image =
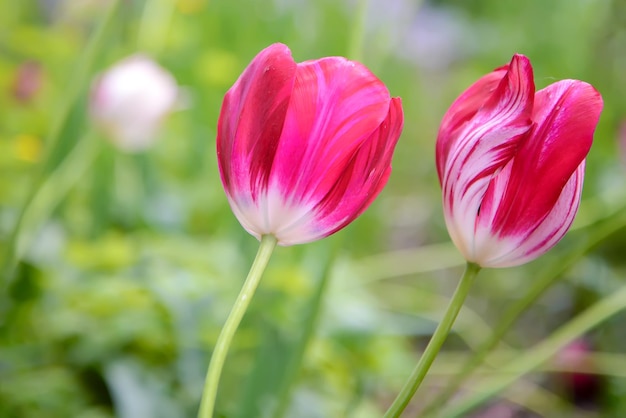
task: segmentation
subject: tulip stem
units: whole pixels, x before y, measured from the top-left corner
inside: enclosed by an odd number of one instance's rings
[[[277,242],[276,238],[272,235],[263,235],[260,244],[258,251],[247,277],[239,294],[220,333],[210,361],[202,397],[198,418],[212,418],[214,409],[218,386],[220,377],[230,345],[237,329],[248,307]]]
[[[383,418],[398,418],[406,407],[424,379],[429,369],[434,361],[450,330],[469,292],[469,290],[475,278],[480,270],[480,266],[476,264],[468,262],[464,273],[459,283],[456,288],[442,319],[431,338],[423,354],[415,368],[394,401],[385,414]]]
[[[443,411],[439,411],[438,416],[453,418],[465,416],[472,410],[503,390],[526,374],[539,367],[577,338],[586,333],[604,321],[626,308],[626,285],[624,287],[597,302],[582,313],[564,325],[535,347],[516,358],[498,370],[498,378],[486,382],[475,388],[475,392],[457,404]]]
[[[3,287],[9,287],[19,261],[32,243],[33,236],[47,219],[56,207],[66,196],[75,184],[79,182],[88,170],[100,151],[100,139],[90,130],[84,137],[79,139],[77,143],[56,168],[33,190],[32,195],[28,200],[21,211],[9,238],[9,244],[5,258]]]
[[[505,310],[490,337],[481,344],[475,351],[473,355],[462,367],[445,389],[434,398],[424,409],[422,413],[424,417],[429,417],[436,413],[461,386],[478,366],[482,364],[485,358],[497,345],[504,335],[527,308],[534,302],[559,278],[574,266],[586,254],[599,243],[626,225],[625,207],[621,209],[604,222],[596,222],[590,225],[590,235],[585,239],[580,239],[581,243],[578,247],[558,262],[554,262],[547,270],[533,281],[528,292]]]
[[[46,154],[39,167],[40,171],[35,177],[32,188],[21,208],[18,220],[10,233],[2,272],[4,277],[0,286],[8,286],[12,280],[21,254],[17,241],[20,237],[22,225],[26,216],[24,212],[28,211],[34,204],[34,200],[38,199],[37,195],[42,193],[41,189],[52,182],[47,176],[60,176],[58,168],[54,170],[55,175],[49,172],[58,149],[63,128],[67,122],[73,107],[84,88],[96,60],[101,54],[103,44],[107,38],[109,28],[115,17],[120,0],[113,0],[108,7],[100,23],[91,36],[74,68],[69,84],[63,91],[62,98],[55,111],[48,137]],[[75,147],[84,147],[79,142]],[[58,164],[69,164],[62,161]],[[61,176],[66,176],[72,173],[66,173]],[[81,175],[76,175],[77,180]],[[62,198],[60,192],[58,198]]]

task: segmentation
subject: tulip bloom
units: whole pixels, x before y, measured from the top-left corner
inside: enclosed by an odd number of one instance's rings
[[[467,260],[483,267],[505,267],[523,264],[545,253],[563,237],[573,221],[579,205],[583,182],[585,161],[603,105],[601,95],[590,85],[578,80],[562,80],[536,92],[531,64],[525,56],[515,54],[510,63],[481,78],[455,101],[445,115],[441,124],[436,144],[436,164],[442,189],[445,220],[452,240]]]
[[[217,148],[220,175],[232,210],[244,228],[257,238],[267,234],[275,235],[279,245],[290,245],[310,242],[327,236],[343,228],[361,214],[377,196],[390,176],[392,154],[403,127],[403,115],[400,98],[391,98],[385,85],[361,64],[337,56],[296,63],[285,45],[275,44],[263,50],[255,57],[225,96],[218,123]]]
[[[175,107],[178,100],[179,92],[175,79],[165,70],[149,58],[136,54],[121,61],[99,76],[93,84],[90,103],[90,112],[92,117],[103,130],[114,144],[125,151],[139,151],[148,148],[154,141],[161,122]]]

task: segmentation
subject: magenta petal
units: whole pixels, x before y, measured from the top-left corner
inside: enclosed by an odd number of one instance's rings
[[[537,92],[533,117],[535,124],[532,131],[520,148],[515,158],[506,190],[499,204],[499,209],[492,222],[493,233],[503,236],[525,234],[543,220],[552,209],[561,195],[564,187],[585,158],[592,144],[593,136],[602,108],[602,99],[596,90],[587,83],[571,80],[565,80],[553,84],[542,90]]]
[[[385,186],[391,172],[391,162],[394,150],[403,127],[403,114],[401,101],[398,97],[391,100],[388,116],[380,126],[361,146],[345,168],[343,174],[315,209],[318,228],[328,235],[336,232],[344,227],[364,212],[375,199]]]
[[[344,172],[345,167],[356,151],[380,125],[388,113],[390,99],[388,91],[384,84],[362,65],[339,57],[332,57],[298,64],[297,74],[276,156],[276,161],[272,175],[272,184],[281,190],[285,196],[290,196],[294,203],[298,202],[315,204],[323,199]]]
[[[259,192],[266,188],[276,151],[278,139],[281,134],[292,88],[295,80],[296,66],[287,47],[281,44],[274,44],[263,50],[256,56],[226,95],[223,102],[218,123],[217,142],[217,150],[220,173],[226,192],[230,195],[237,194],[249,196],[255,199]]]
[[[399,99],[390,99],[387,87],[362,65],[344,58],[334,57],[295,64],[286,46],[275,44],[262,51],[251,63],[226,95],[219,118],[217,145],[220,174],[233,212],[244,228],[258,239],[267,234],[275,235],[279,245],[291,245],[313,241],[326,236],[342,228],[357,217],[376,197],[388,179],[392,153],[402,128],[402,111]]]

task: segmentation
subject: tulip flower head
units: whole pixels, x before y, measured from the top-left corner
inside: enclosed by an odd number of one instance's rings
[[[436,163],[443,194],[444,217],[452,240],[467,260],[483,267],[505,267],[523,264],[545,253],[559,241],[570,227],[578,208],[582,190],[585,162],[603,105],[601,96],[590,84],[576,80],[561,80],[535,92],[531,62],[523,55],[515,55],[509,64],[484,76],[457,98],[443,118],[438,135],[436,149]]]
[[[290,245],[310,242],[327,236],[345,227],[365,210],[382,190],[390,175],[392,155],[403,126],[403,115],[400,98],[391,98],[385,85],[361,64],[337,56],[296,63],[286,45],[274,44],[261,51],[252,61],[225,96],[218,123],[217,148],[220,175],[231,207],[238,220],[247,231],[258,238],[266,234],[274,234],[279,245]]]
[[[141,55],[134,55],[121,61],[99,76],[93,84],[90,103],[90,112],[93,119],[106,132],[107,136],[116,146],[126,151],[138,151],[143,150],[151,146],[155,139],[161,122],[176,106],[179,92],[176,82],[172,75],[150,59]]]

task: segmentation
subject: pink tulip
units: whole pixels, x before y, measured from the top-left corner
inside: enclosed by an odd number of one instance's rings
[[[279,245],[291,245],[315,241],[342,229],[362,213],[380,193],[390,175],[392,154],[403,127],[403,115],[400,98],[391,98],[385,85],[361,64],[337,56],[296,63],[285,45],[275,44],[263,50],[255,57],[225,96],[218,123],[217,148],[220,175],[232,210],[244,228],[257,238],[267,234],[275,235]]]
[[[443,194],[444,216],[452,240],[467,260],[483,267],[503,267],[519,265],[531,261],[548,251],[563,237],[573,221],[580,202],[586,156],[592,144],[593,136],[603,105],[601,95],[590,85],[578,80],[562,80],[536,92],[531,64],[525,56],[515,54],[509,65],[497,69],[477,81],[454,102],[443,118],[438,135],[436,150],[436,163]]]

